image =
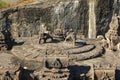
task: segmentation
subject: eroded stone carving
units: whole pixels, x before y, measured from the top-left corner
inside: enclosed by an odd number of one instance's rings
[[[106,65],[103,65],[99,64],[102,66],[98,66],[94,65],[93,68],[94,79],[91,80],[97,80],[95,79],[102,80],[115,80],[115,76],[116,66],[110,64]]]
[[[7,45],[5,41],[5,37],[1,31],[0,33],[0,50],[2,51],[7,49]]]
[[[71,29],[66,33],[65,43],[67,40],[67,39],[71,39],[72,41],[73,46],[75,46],[76,39],[74,31]]]
[[[113,16],[110,24],[109,25],[110,29],[108,31],[105,35],[106,39],[107,39],[108,47],[110,50],[117,50],[116,48],[116,44],[117,45],[119,40],[117,39],[119,39],[118,34],[118,26],[119,26],[118,22],[118,18],[120,18],[120,17],[115,14],[113,15],[115,16]]]
[[[28,61],[34,61],[39,63],[40,65],[36,68],[41,68],[41,70],[42,71],[38,72],[39,78],[39,80],[69,80],[68,78],[70,73],[71,73],[68,67],[69,66],[74,66],[74,68],[78,67],[78,71],[79,69],[79,62],[81,65],[82,61],[81,60],[91,59],[95,57],[100,57],[104,51],[102,47],[99,44],[98,45],[96,40],[92,41],[90,40],[89,45],[85,38],[85,44],[79,39],[80,41],[77,40],[76,45],[77,46],[72,47],[68,42],[68,45],[62,42],[43,44],[45,45],[39,45],[38,42],[38,36],[37,39],[31,35],[36,34],[34,35],[38,34],[39,28],[38,26],[39,26],[36,21],[39,21],[38,17],[43,18],[48,16],[43,16],[41,16],[41,11],[43,15],[44,15],[44,12],[49,15],[50,14],[46,11],[43,11],[43,7],[42,9],[34,10],[37,11],[38,15],[40,14],[40,16],[37,16],[36,17],[36,13],[34,14],[30,11],[32,11],[37,8],[36,7],[34,4],[35,8],[27,6],[27,10],[26,7],[24,7],[22,8],[25,13],[27,14],[27,12],[31,14],[30,15],[26,15],[22,14],[22,18],[25,17],[25,20],[21,21],[20,18],[21,20],[20,16],[18,22],[20,22],[20,23],[19,27],[15,27],[18,26],[16,23],[14,23],[10,26],[14,28],[10,31],[14,31],[13,34],[14,34],[13,37],[17,37],[18,35],[20,36],[16,39],[20,39],[21,41],[25,41],[25,44],[18,46],[14,46],[14,48],[11,52],[17,57],[23,60]],[[84,9],[82,8],[80,9],[79,6],[83,6],[81,5],[77,5],[80,3],[79,0],[75,0],[75,5],[69,1],[62,6],[57,7],[58,9],[58,14],[56,15],[58,19],[58,21],[57,20],[53,18],[54,23],[52,24],[56,24],[54,26],[58,25],[60,29],[57,29],[55,33],[55,35],[61,36],[63,39],[64,37],[66,42],[68,38],[69,39],[72,39],[73,43],[74,46],[76,41],[75,36],[76,31],[78,31],[79,33],[79,30],[75,30],[75,29],[80,29],[80,33],[81,32],[86,34],[87,31],[86,26],[87,26],[86,22],[87,20],[83,20],[83,18],[85,19],[89,19],[85,16],[88,11],[88,10],[86,6],[87,1],[84,5]],[[110,47],[112,46],[111,50],[116,49],[116,43],[118,46],[117,48],[119,49],[120,45],[117,44],[117,35],[118,24],[115,16],[113,19],[113,20],[110,25],[110,29],[107,34],[108,42],[104,38],[103,36],[98,36],[97,38],[102,41],[103,44],[101,45],[104,47],[109,45]],[[102,66],[100,63],[95,69],[95,73],[97,73],[98,68],[99,70],[100,68],[102,76],[100,74],[100,79],[104,80],[109,79],[110,79],[114,80],[114,70],[116,69],[111,68],[111,65],[110,65],[103,67]],[[52,37],[49,32],[46,28],[45,24],[42,24],[43,29],[39,29],[41,30],[42,30],[39,34],[40,38],[39,42],[40,44],[43,39],[43,43],[47,42],[47,39],[52,39]],[[76,80],[85,80],[86,74],[88,72],[86,72],[80,75],[79,72],[73,72],[73,76],[71,77],[76,77],[76,73],[77,74],[82,78]],[[74,30],[75,31],[71,30],[64,34],[64,30],[61,30],[62,27],[66,27],[63,29],[66,29],[67,27],[72,28],[70,27],[75,28]],[[16,73],[16,74],[18,78],[20,72],[23,71],[23,75],[27,68],[23,67],[25,68],[18,69]],[[59,12],[60,7],[65,8],[66,8],[65,11]],[[59,25],[58,23],[63,20],[62,17],[66,20],[62,22],[62,25]],[[56,3],[59,4],[60,0],[54,4],[53,4],[52,8],[56,6]],[[49,19],[46,19],[46,17],[44,22],[51,25],[52,21],[51,23],[45,21]],[[112,70],[110,74],[107,72],[108,69]],[[44,66],[44,60],[46,65],[47,64],[48,68]],[[93,61],[93,63],[99,61],[98,59],[94,59],[97,61]],[[101,58],[103,59],[101,60],[100,58],[101,62],[106,56]],[[21,12],[19,15],[22,13],[21,9],[18,10]],[[75,11],[78,11],[80,10],[80,14]],[[47,56],[50,56],[45,59],[43,58]],[[45,2],[41,3],[46,5],[46,3]],[[7,77],[6,74],[8,74],[8,71],[5,75],[6,78]],[[84,16],[78,16],[82,14]],[[36,30],[34,30],[33,26],[34,26]],[[99,76],[99,73],[95,75]],[[113,75],[112,77],[109,75],[111,74]],[[52,18],[51,15],[48,17]],[[30,18],[29,17],[33,18],[30,20],[29,21]],[[31,74],[30,74],[31,75],[30,77],[34,76]],[[25,79],[26,78],[22,78],[21,80]],[[28,35],[32,37],[27,37]],[[66,57],[64,59],[64,56],[68,56]],[[17,28],[18,28],[19,31],[17,31]],[[84,4],[84,0],[83,0],[82,4],[83,2]],[[84,63],[84,65],[86,64],[88,63]],[[40,24],[43,22],[41,21],[42,22],[38,24]],[[68,64],[73,63],[70,65]],[[45,10],[49,8],[44,9]],[[71,6],[74,5],[73,7]],[[31,15],[33,14],[34,16]],[[15,22],[17,21],[16,19]],[[23,38],[18,38],[21,37]],[[35,65],[36,67],[36,62]],[[77,79],[72,79],[75,80]],[[84,68],[83,71],[84,72]]]
[[[98,34],[97,39],[100,40],[100,45],[105,48],[108,48],[108,44],[106,39],[105,39],[103,35],[99,35]]]
[[[65,31],[59,28],[58,28],[56,29],[55,29],[54,33],[54,37],[60,39],[60,40],[64,40],[66,35],[65,36]]]
[[[60,60],[58,59],[56,59],[54,63],[54,67],[57,68],[62,68],[62,64]]]
[[[46,43],[47,39],[51,39],[51,41],[53,41],[53,37],[50,35],[50,31],[48,31],[46,26],[44,25],[46,24],[42,24],[39,32],[39,44],[44,43]]]
[[[48,34],[44,33],[40,35],[39,44],[44,43],[46,43],[47,39],[51,39],[51,41],[53,41],[53,37]]]
[[[104,36],[103,35],[99,35],[98,34],[97,39],[102,40],[104,39]]]

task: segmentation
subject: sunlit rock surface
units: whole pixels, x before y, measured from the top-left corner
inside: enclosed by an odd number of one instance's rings
[[[49,27],[51,31],[54,31],[54,29],[61,27],[62,29],[73,28],[76,33],[79,34],[83,35],[86,37],[88,37],[89,24],[91,24],[93,23],[89,21],[89,2],[88,0],[84,0],[78,1],[80,0],[71,1],[68,0],[64,1],[49,1],[51,2],[45,1],[39,1],[32,3],[34,4],[29,4],[24,6],[18,7],[11,9],[3,11],[1,11],[0,16],[1,28],[6,28],[4,27],[11,29],[11,32],[15,29],[17,36],[31,36],[35,34],[38,34],[38,32],[40,29],[40,25],[43,23],[45,23],[47,27]],[[96,23],[93,24],[96,26],[96,34],[100,34],[104,35],[104,34],[108,29],[108,23],[110,22],[114,7],[113,4],[114,4],[114,0],[105,0],[107,1],[102,0],[99,0],[95,1],[95,6]],[[16,27],[14,28],[11,28],[15,26],[13,25],[16,25]],[[118,8],[116,11],[118,12]]]
[[[119,80],[120,78],[119,73],[120,75],[120,66],[119,62],[120,52],[119,50],[115,51],[108,50],[107,48],[103,46],[106,41],[104,38],[105,34],[109,29],[109,24],[114,13],[117,13],[117,15],[120,15],[120,5],[119,7],[120,1],[118,0],[38,0],[38,1],[28,4],[21,6],[19,6],[0,11],[0,30],[3,31],[7,29],[11,34],[13,36],[11,36],[13,41],[11,50],[5,52],[1,52],[0,57],[0,70],[1,74],[0,77],[2,78],[7,75],[6,71],[13,71],[11,74],[13,78],[18,77],[17,75],[21,76],[21,80],[27,79],[28,80],[35,78],[34,80],[62,80],[84,80],[85,75],[86,76],[88,77],[85,79],[92,78],[92,80],[96,80],[95,76],[95,72],[94,70],[100,69],[100,71],[102,67],[102,79],[108,75],[107,72],[111,71],[112,76],[110,76],[111,80]],[[56,29],[62,29],[64,33],[65,30],[73,29],[74,33],[76,34],[77,38],[75,45],[73,47],[72,42],[66,41],[68,42],[61,41],[61,40],[39,44],[39,31],[41,31],[41,27],[44,23],[51,32],[50,34],[54,34]],[[95,38],[99,35],[101,35],[103,39],[101,40]],[[118,32],[118,36],[120,36],[120,27],[119,25]],[[94,68],[93,64],[98,65],[97,67],[99,68]],[[13,68],[17,65],[18,70]],[[21,75],[18,73],[22,72]],[[105,66],[103,65],[107,65],[107,67]],[[2,69],[3,72],[1,72]],[[54,40],[56,39],[55,37]]]

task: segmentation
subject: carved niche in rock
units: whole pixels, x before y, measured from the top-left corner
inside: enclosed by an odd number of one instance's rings
[[[53,65],[54,65],[55,68],[60,68],[58,69],[62,68],[62,64],[60,60],[61,59],[56,59]]]

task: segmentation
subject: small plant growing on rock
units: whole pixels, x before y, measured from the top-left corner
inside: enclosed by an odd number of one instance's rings
[[[0,1],[0,8],[4,8],[9,6],[11,5],[1,0]]]

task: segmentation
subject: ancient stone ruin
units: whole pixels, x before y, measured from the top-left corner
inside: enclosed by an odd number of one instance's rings
[[[119,80],[120,78],[120,48],[120,8],[119,3],[120,5],[120,0],[36,0],[34,2],[19,6],[18,5],[9,7],[9,8],[0,10],[0,80]]]
[[[111,50],[116,50],[117,48],[116,47],[117,45],[120,41],[119,42],[118,29],[119,25],[118,20],[119,16],[116,15],[118,14],[114,14],[110,23],[109,28],[110,28],[106,34],[105,35],[106,38],[108,43],[108,48]]]
[[[0,50],[3,51],[1,50],[6,50],[7,48],[7,44],[5,42],[5,38],[2,32],[0,34]]]
[[[103,65],[100,64],[96,66],[94,64],[93,67],[93,72],[92,70],[93,74],[93,78],[95,78],[93,80],[99,79],[102,80],[115,80],[115,79],[116,66],[115,65],[107,64],[103,66]]]

